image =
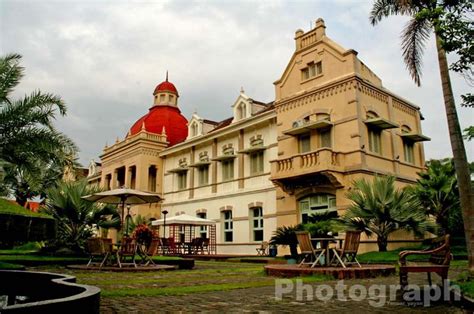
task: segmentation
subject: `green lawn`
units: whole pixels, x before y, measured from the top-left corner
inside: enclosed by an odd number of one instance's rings
[[[177,296],[215,291],[225,291],[239,289],[269,286],[273,286],[275,278],[266,276],[261,264],[238,263],[230,262],[196,261],[196,267],[192,270],[181,270],[149,272],[118,273],[114,272],[86,271],[69,270],[62,267],[39,267],[38,270],[66,273],[76,276],[78,283],[93,285],[101,288],[101,296],[107,298],[114,298],[130,296]],[[327,276],[309,276],[302,278],[305,283],[326,281],[335,279]]]

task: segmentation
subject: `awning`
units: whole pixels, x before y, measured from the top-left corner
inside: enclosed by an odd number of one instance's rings
[[[321,120],[305,123],[303,125],[284,131],[283,130],[283,134],[292,135],[297,135],[309,132],[310,131],[316,129],[321,129],[334,126],[333,125],[333,123],[328,120],[322,119],[324,120]]]
[[[176,168],[168,170],[168,173],[176,173],[185,172],[189,170],[189,168],[187,167],[179,167],[177,168]]]
[[[222,155],[214,158],[211,160],[218,161],[223,161],[227,160],[234,159],[238,156],[234,154],[230,154],[232,155]]]
[[[238,153],[245,154],[249,154],[266,150],[268,148],[265,146],[260,145],[252,147],[242,150],[238,151]]]
[[[391,121],[381,118],[372,118],[365,121],[365,124],[372,127],[380,129],[386,129],[397,128],[400,126],[399,125]]]
[[[183,214],[176,216],[166,217],[166,224],[167,226],[172,225],[191,225],[198,226],[215,225],[216,223],[215,221],[207,219],[200,218],[185,214]],[[152,225],[155,226],[161,226],[165,223],[164,219],[160,219],[158,220],[152,221]]]
[[[429,141],[432,139],[428,137],[421,134],[415,133],[404,133],[400,135],[402,138],[403,139],[409,140],[413,142]]]
[[[202,161],[192,164],[188,165],[189,167],[193,167],[197,168],[207,166],[211,164],[211,162],[207,161]]]

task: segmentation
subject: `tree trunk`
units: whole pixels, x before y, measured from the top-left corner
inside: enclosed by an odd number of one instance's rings
[[[297,258],[298,256],[297,245],[291,244],[293,245],[289,245],[290,249],[290,253],[292,257],[293,258]]]
[[[450,79],[448,65],[446,57],[446,53],[441,46],[440,38],[436,34],[436,40],[440,73],[442,84],[442,88],[446,113],[453,156],[459,190],[460,201],[464,223],[467,251],[469,262],[469,270],[474,272],[474,220],[473,205],[474,198],[471,183],[469,167],[467,159],[460,126],[455,105]]]
[[[387,245],[388,241],[387,237],[382,236],[378,236],[377,238],[377,242],[379,250],[379,252],[386,252],[387,250]]]

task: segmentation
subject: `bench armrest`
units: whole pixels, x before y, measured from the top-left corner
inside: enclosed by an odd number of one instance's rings
[[[437,253],[446,249],[446,244],[443,245],[435,249],[429,250],[411,251],[409,250],[400,252],[399,255],[399,262],[401,265],[405,265],[407,256],[412,255],[429,255]]]

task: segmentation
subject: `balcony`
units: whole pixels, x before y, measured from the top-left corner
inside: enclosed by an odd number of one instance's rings
[[[331,149],[327,148],[323,148],[316,151],[306,153],[298,154],[288,158],[275,160],[271,161],[272,172],[271,181],[278,182],[289,181],[286,179],[296,179],[302,177],[307,177],[308,175],[330,171],[340,172],[343,171],[344,161],[345,155],[339,152],[335,152]]]

